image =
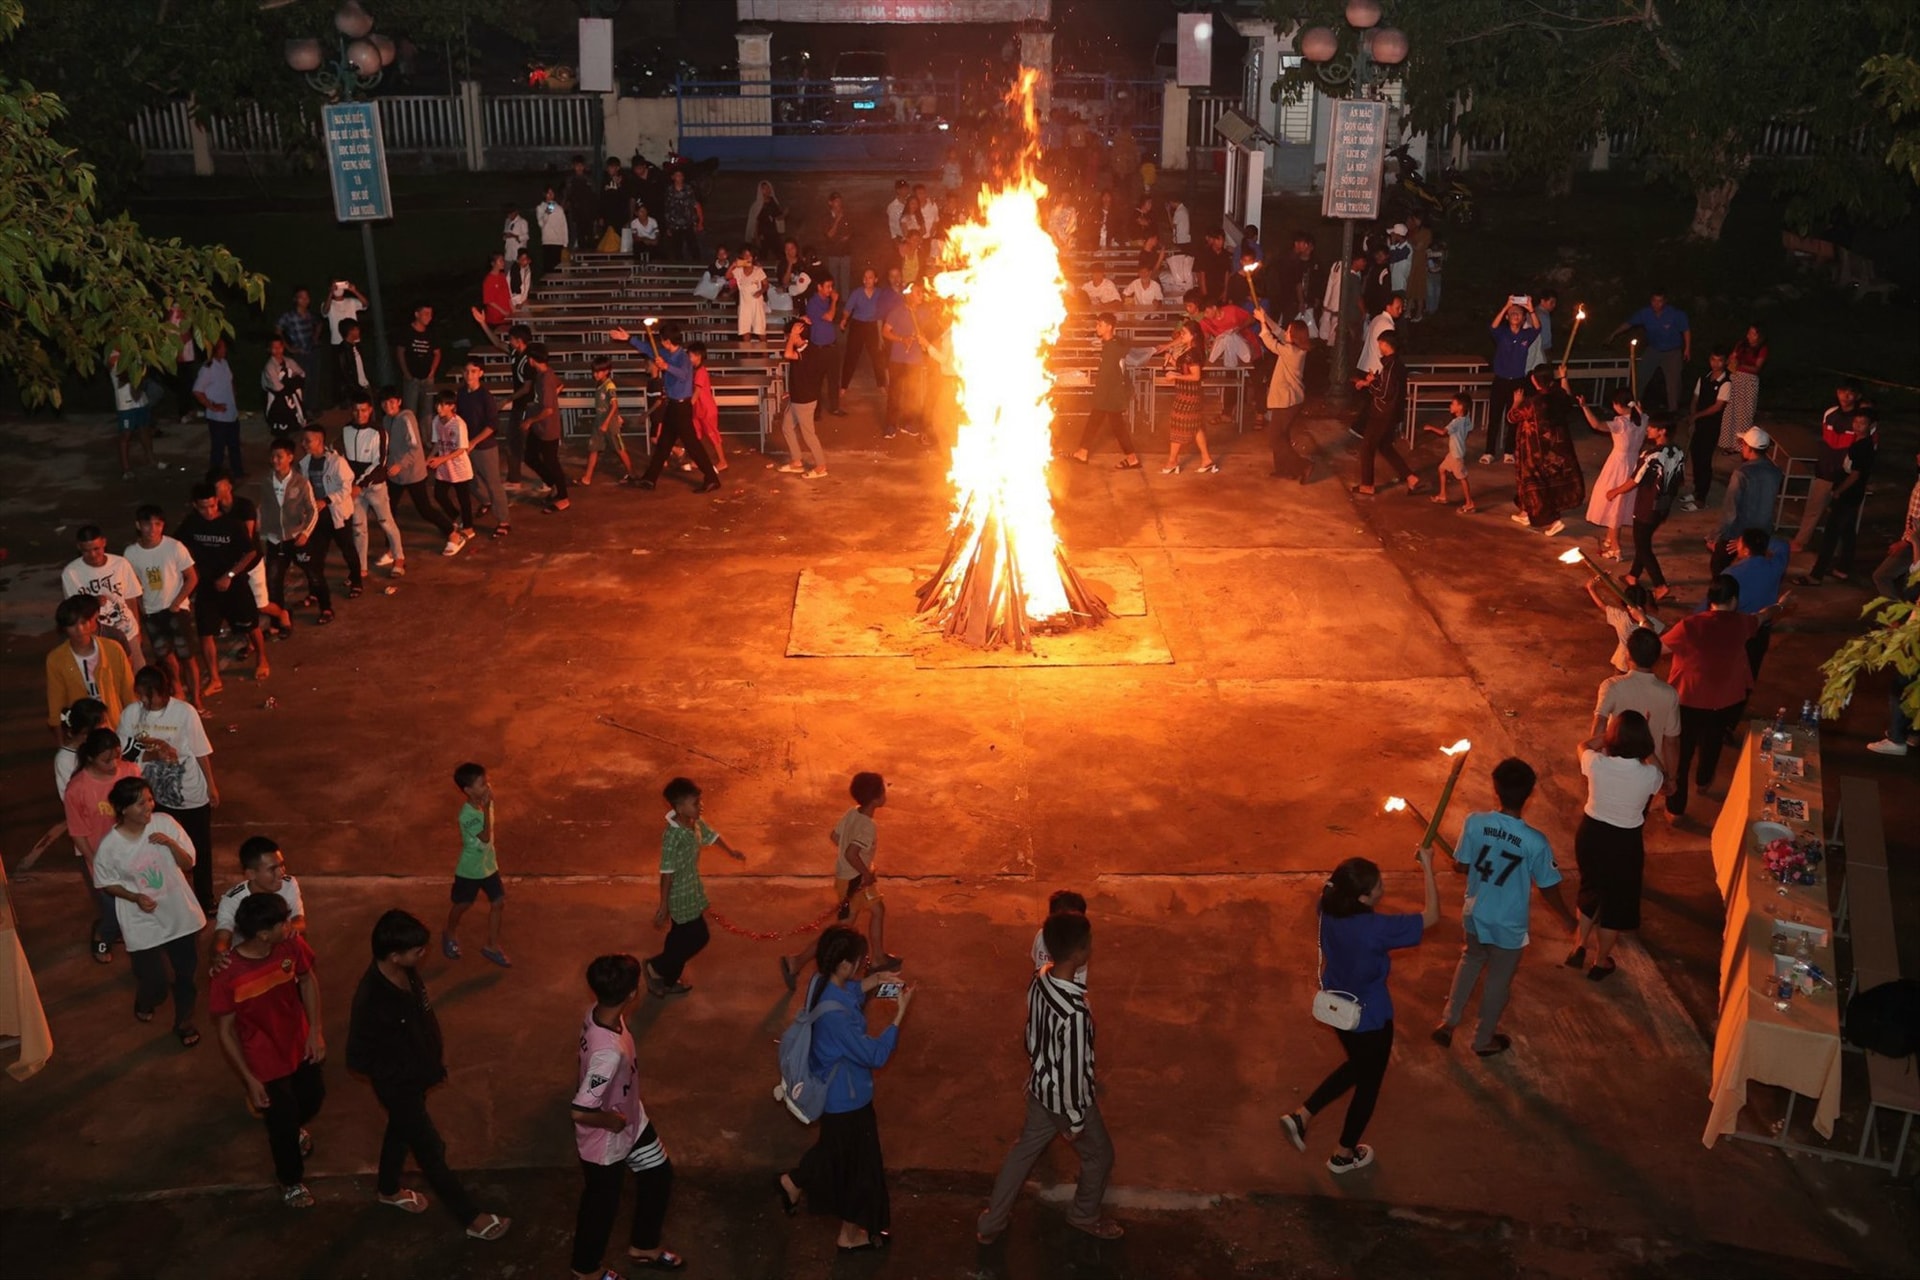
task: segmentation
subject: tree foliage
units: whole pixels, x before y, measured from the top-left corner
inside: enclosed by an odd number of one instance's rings
[[[1872,56],[1913,50],[1920,30],[1920,9],[1907,0],[1438,0],[1390,0],[1385,20],[1408,33],[1412,55],[1401,69],[1411,125],[1431,134],[1451,125],[1481,138],[1505,135],[1510,165],[1533,176],[1563,175],[1601,133],[1615,135],[1650,174],[1677,182],[1697,195],[1696,234],[1714,238],[1731,192],[1752,176],[1787,197],[1790,217],[1804,226],[1835,211],[1882,218],[1901,211],[1911,191],[1886,182],[1873,143],[1885,120],[1859,91],[1858,69]],[[1811,157],[1774,160],[1767,155],[1769,131],[1783,124],[1804,126],[1820,143]],[[1345,31],[1338,7],[1320,2],[1311,20]]]
[[[135,378],[148,367],[171,367],[181,337],[165,322],[171,306],[180,307],[186,328],[204,343],[231,333],[219,290],[232,288],[257,306],[264,301],[266,283],[224,248],[185,246],[178,239],[152,240],[127,216],[103,217],[98,213],[95,171],[52,134],[66,113],[61,99],[30,84],[0,76],[0,367],[12,375],[26,404],[61,404],[63,378],[95,374],[110,349],[119,353],[120,369]],[[10,39],[23,23],[22,0],[0,0],[0,40]]]
[[[1920,722],[1920,681],[1912,678],[1920,674],[1920,606],[1881,596],[1864,607],[1862,616],[1872,619],[1875,628],[1846,642],[1820,669],[1826,678],[1821,697],[1822,717],[1836,719],[1844,705],[1851,699],[1861,675],[1890,668],[1910,680],[1901,700],[1909,721]]]
[[[1888,165],[1920,184],[1920,60],[1909,54],[1881,54],[1869,60],[1864,67],[1866,86],[1875,93],[1877,102],[1886,114],[1893,133],[1885,153]]]

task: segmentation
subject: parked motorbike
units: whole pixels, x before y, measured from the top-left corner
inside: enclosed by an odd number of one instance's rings
[[[1395,164],[1396,183],[1388,191],[1388,204],[1401,212],[1419,211],[1431,222],[1445,221],[1457,226],[1470,226],[1477,219],[1477,209],[1472,191],[1449,161],[1436,183],[1429,183],[1423,178],[1418,161],[1413,158],[1407,145],[1403,143],[1389,153]]]

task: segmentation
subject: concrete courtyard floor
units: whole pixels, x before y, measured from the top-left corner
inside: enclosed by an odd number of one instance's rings
[[[848,776],[878,768],[892,787],[882,822],[889,938],[922,988],[877,1103],[895,1190],[895,1249],[856,1265],[834,1257],[826,1225],[774,1214],[769,1183],[812,1139],[771,1101],[773,1042],[791,1011],[770,943],[718,930],[683,1001],[643,1004],[637,1022],[643,1092],[681,1173],[667,1238],[701,1274],[746,1277],[1812,1276],[1917,1274],[1912,1190],[1873,1173],[1733,1142],[1703,1149],[1721,918],[1706,845],[1712,798],[1681,825],[1650,824],[1646,927],[1604,986],[1558,966],[1565,941],[1544,910],[1504,1025],[1516,1048],[1491,1062],[1427,1042],[1460,942],[1460,882],[1443,877],[1444,924],[1394,965],[1399,1042],[1369,1137],[1377,1166],[1339,1181],[1324,1169],[1341,1108],[1327,1113],[1300,1157],[1275,1123],[1340,1057],[1334,1038],[1310,1020],[1313,902],[1325,871],[1354,853],[1383,863],[1391,904],[1418,909],[1413,823],[1378,812],[1389,792],[1432,806],[1454,738],[1476,744],[1453,814],[1490,803],[1489,767],[1516,752],[1544,775],[1531,813],[1568,863],[1583,790],[1574,758],[1613,640],[1558,554],[1589,529],[1547,543],[1507,522],[1511,472],[1474,468],[1483,514],[1466,519],[1402,493],[1351,499],[1349,441],[1331,419],[1311,424],[1332,470],[1307,488],[1269,480],[1262,439],[1225,434],[1218,477],[1058,466],[1059,525],[1076,562],[1137,568],[1150,635],[1172,660],[1134,665],[960,665],[946,657],[788,657],[799,580],[930,567],[945,544],[943,464],[913,441],[880,442],[869,394],[829,434],[833,476],[805,485],[742,449],[717,497],[594,486],[561,518],[516,511],[514,535],[447,560],[415,550],[409,575],[275,647],[267,683],[233,671],[209,718],[223,797],[214,825],[222,886],[246,834],[272,833],[302,882],[326,995],[330,1099],[314,1127],[315,1213],[280,1210],[262,1137],[212,1039],[190,1053],[129,1017],[129,967],[96,968],[85,953],[85,904],[61,850],[12,886],[57,1048],[39,1077],[0,1084],[0,1232],[12,1276],[241,1275],[246,1257],[304,1277],[563,1275],[577,1178],[567,1117],[586,961],[605,950],[651,953],[661,783],[680,772],[703,783],[710,819],[749,859],[705,865],[714,910],[745,931],[788,930],[820,915]],[[380,1112],[342,1063],[349,1001],[375,915],[403,905],[439,929],[454,852],[452,765],[484,760],[496,783],[511,972],[481,962],[470,917],[467,960],[427,962],[453,1075],[432,1101],[456,1167],[517,1225],[501,1245],[469,1244],[438,1213],[414,1223],[371,1203]],[[204,444],[198,427],[168,429],[168,475],[120,483],[105,426],[11,427],[0,446],[10,477],[0,578],[0,670],[5,720],[0,847],[17,855],[58,816],[47,785],[41,665],[74,525],[128,527],[139,500],[179,509]],[[1098,936],[1092,981],[1106,1114],[1118,1148],[1111,1209],[1132,1231],[1099,1247],[1060,1226],[1071,1153],[1049,1153],[1003,1247],[978,1252],[968,1225],[1020,1120],[1026,951],[1050,890],[1085,891]],[[1915,919],[1913,765],[1869,756],[1881,687],[1869,686],[1830,741],[1828,771],[1879,779],[1903,918]],[[1799,703],[1864,597],[1829,587],[1780,630],[1754,708]],[[1703,514],[1668,529],[1669,568],[1690,604],[1704,588]]]

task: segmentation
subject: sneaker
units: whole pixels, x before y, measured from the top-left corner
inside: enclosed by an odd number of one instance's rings
[[[1492,464],[1493,458],[1491,453],[1484,453],[1478,457],[1478,465],[1487,466]]]
[[[406,575],[406,570],[404,561],[396,561],[393,565],[390,573],[390,577],[401,577]]]
[[[1369,1166],[1374,1161],[1374,1150],[1368,1145],[1362,1144],[1357,1146],[1352,1157],[1337,1151],[1327,1162],[1328,1169],[1336,1175],[1352,1172]]]
[[[1500,1055],[1510,1049],[1512,1042],[1510,1037],[1503,1033],[1496,1033],[1490,1037],[1489,1045],[1482,1047],[1475,1046],[1474,1051],[1480,1058],[1488,1058]]]
[[[1542,531],[1544,537],[1553,537],[1564,531],[1566,526],[1563,520],[1557,519]]]
[[[1452,1037],[1452,1028],[1444,1022],[1433,1028],[1430,1034],[1430,1039],[1436,1044],[1443,1048],[1450,1048]]]
[[[1124,1228],[1118,1223],[1110,1219],[1102,1218],[1091,1222],[1076,1222],[1068,1219],[1068,1225],[1094,1238],[1104,1240],[1115,1240],[1124,1236]]]
[[[375,567],[386,567],[395,564],[395,558],[390,551],[383,554],[373,562]]]
[[[122,481],[132,481],[135,477],[135,473],[131,470],[124,470],[121,476]]]
[[[1306,1127],[1293,1112],[1282,1116],[1280,1122],[1282,1130],[1298,1151],[1304,1152],[1306,1148]]]
[[[1889,736],[1869,744],[1867,749],[1876,753],[1893,756],[1906,756],[1909,752],[1909,746],[1905,741],[1897,740]]]
[[[780,466],[776,469],[779,473],[786,474],[805,474],[806,469],[802,464],[795,462],[790,462]]]
[[[457,555],[465,545],[465,540],[457,530],[449,536],[442,552],[443,556],[451,557]]]
[[[1680,507],[1685,512],[1694,512],[1698,510],[1698,505],[1691,495],[1683,495],[1680,500]]]
[[[1503,455],[1503,463],[1507,465],[1514,465],[1516,460],[1514,454],[1509,452]],[[1369,1153],[1369,1159],[1371,1158]]]
[[[1524,513],[1516,512],[1509,516],[1512,521],[1523,526],[1529,523],[1528,517]]]

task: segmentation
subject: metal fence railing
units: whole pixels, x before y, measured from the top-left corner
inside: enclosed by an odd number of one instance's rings
[[[408,95],[378,98],[384,146],[389,152],[460,153],[466,146],[466,122],[460,98],[446,95]]]
[[[603,134],[603,112],[600,96],[591,94],[528,94],[484,97],[484,145],[488,150],[529,151],[576,151],[589,154],[597,149]]]

